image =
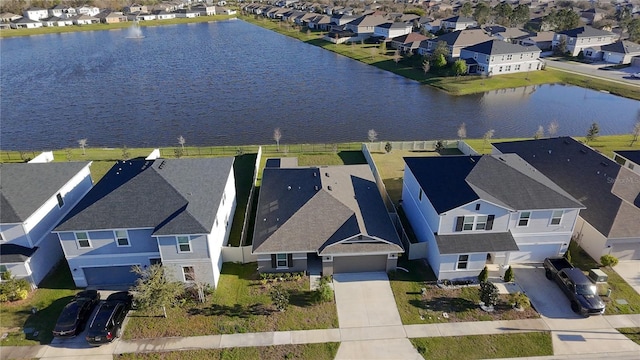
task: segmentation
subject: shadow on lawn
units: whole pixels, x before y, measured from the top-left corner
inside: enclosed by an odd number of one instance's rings
[[[295,290],[290,292],[290,304],[295,306],[302,307],[307,307],[312,306],[316,304],[314,297],[314,292],[308,291],[303,291]]]
[[[471,301],[463,298],[436,297],[428,300],[424,300],[414,299],[409,301],[410,304],[418,308],[439,312],[462,312],[476,309],[478,305]]]
[[[209,307],[200,309],[201,308],[192,308],[187,312],[191,315],[220,316],[247,318],[251,316],[260,315],[266,316],[276,311],[262,304],[257,303],[247,306],[243,306],[239,304],[235,304],[234,306],[220,305],[215,304]]]

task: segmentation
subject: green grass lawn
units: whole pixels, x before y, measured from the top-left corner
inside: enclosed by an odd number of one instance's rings
[[[70,273],[67,263],[63,260],[50,275],[44,279],[39,288],[32,292],[27,299],[11,303],[3,303],[0,308],[1,330],[9,334],[7,338],[0,340],[0,345],[5,346],[49,344],[53,338],[52,331],[59,315],[63,308],[77,292]],[[22,329],[31,328],[38,332],[37,337],[32,334],[26,335]],[[30,313],[33,307],[39,310],[34,314]]]
[[[254,170],[257,154],[253,153],[238,156],[235,158],[234,169],[236,192],[236,208],[229,237],[229,243],[232,246],[239,246],[241,238],[242,230],[245,219],[245,214],[247,207],[251,188],[254,174]]]
[[[255,263],[244,264],[224,263],[219,286],[204,304],[188,303],[183,306],[167,308],[168,318],[143,316],[144,314],[131,313],[129,322],[124,332],[124,339],[131,339],[218,334],[333,328],[339,326],[334,302],[316,304],[312,302],[308,279],[304,276],[303,280],[279,282],[291,295],[289,308],[285,312],[274,311],[269,294],[272,284],[263,284],[259,281]]]
[[[339,343],[322,343],[318,344],[285,345],[275,346],[218,349],[196,350],[192,350],[157,353],[131,353],[118,355],[114,356],[116,360],[153,360],[157,359],[170,360],[199,360],[203,359],[218,360],[246,360],[250,359],[261,360],[286,359],[315,360],[327,360],[334,359],[339,347]]]
[[[636,327],[632,328],[623,328],[617,329],[619,332],[623,334],[628,338],[640,345],[640,328]]]
[[[544,356],[553,355],[552,339],[549,332],[532,332],[527,333],[470,336],[458,337],[422,338],[410,339],[414,346],[425,359],[453,360],[464,359],[479,359]]]

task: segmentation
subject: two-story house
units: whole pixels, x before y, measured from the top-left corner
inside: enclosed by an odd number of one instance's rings
[[[374,26],[374,36],[381,37],[385,39],[389,39],[409,34],[413,31],[412,30],[413,26],[409,23],[399,22],[388,22]]]
[[[449,50],[448,61],[453,61],[459,58],[461,50],[466,47],[488,41],[493,39],[482,30],[478,29],[470,29],[468,30],[461,30],[447,33],[436,38],[426,40],[421,43],[418,49],[418,53],[422,55],[426,55],[434,52],[440,42],[444,42]]]
[[[27,279],[33,286],[37,286],[43,279],[64,256],[56,236],[50,232],[58,223],[92,187],[92,181],[89,169],[91,162],[49,162],[47,163],[5,163],[0,165],[0,272],[10,271],[15,277]]]
[[[614,160],[619,164],[624,167],[626,167],[636,173],[640,174],[640,150],[625,150],[621,151],[614,151]]]
[[[515,263],[542,262],[544,258],[561,255],[567,250],[578,214],[583,205],[516,155],[480,156],[406,157],[402,196],[402,207],[418,240],[427,243],[427,252],[425,256],[438,279],[457,279],[477,276],[488,262],[504,266]]]
[[[554,49],[564,40],[567,53],[572,56],[577,56],[580,52],[589,47],[599,46],[613,43],[617,40],[617,35],[611,32],[598,29],[588,26],[584,26],[559,32],[554,37],[552,45]]]
[[[385,17],[378,15],[363,15],[351,21],[345,25],[345,30],[350,31],[357,34],[357,38],[361,39],[365,39],[373,36],[375,27],[381,24],[387,23],[389,21]]]
[[[460,51],[460,58],[466,60],[468,64],[468,72],[487,75],[496,75],[508,73],[523,72],[539,70],[543,67],[540,58],[541,50],[535,46],[525,46],[514,44],[499,40],[491,40],[464,48]]]
[[[569,137],[556,138],[498,143],[493,144],[496,152],[517,154],[542,173],[560,186],[586,206],[580,213],[573,235],[575,240],[592,258],[599,260],[602,255],[610,254],[621,260],[640,260],[640,175],[585,145]]]
[[[130,271],[133,265],[144,267],[158,263],[163,264],[167,276],[177,281],[207,283],[215,287],[219,279],[222,264],[221,247],[226,246],[236,204],[233,158],[191,159],[159,159],[151,160],[136,160],[118,161],[87,195],[63,220],[55,229],[77,287],[116,285],[133,285],[137,276]]]
[[[441,28],[447,31],[454,31],[463,30],[476,27],[478,26],[477,22],[472,18],[461,16],[455,16],[441,20]]]
[[[40,8],[36,7],[31,7],[26,10],[23,11],[23,16],[28,19],[36,21],[49,17],[49,13],[47,9]]]
[[[65,5],[59,4],[49,9],[48,12],[50,16],[54,16],[60,18],[67,18],[72,17],[77,15],[76,9],[72,7]]]

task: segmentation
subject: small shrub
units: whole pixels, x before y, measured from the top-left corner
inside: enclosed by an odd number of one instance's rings
[[[510,265],[509,267],[506,271],[504,275],[504,281],[506,282],[510,282],[514,280],[514,274],[513,269]]]
[[[564,255],[564,258],[570,263],[572,263],[572,259],[570,250],[567,250]]]
[[[600,263],[604,266],[613,267],[617,265],[619,261],[615,256],[608,254],[601,256],[600,261]]]
[[[495,306],[497,303],[499,297],[499,293],[497,287],[493,283],[489,282],[482,282],[479,289],[480,295],[480,300],[487,306]]]
[[[530,307],[530,301],[528,297],[524,294],[521,292],[517,292],[509,295],[510,301],[515,307],[519,308],[526,309]]]
[[[386,153],[390,153],[392,149],[392,146],[390,142],[387,142],[385,145],[384,150],[385,148]]]
[[[24,289],[20,289],[16,291],[16,299],[19,300],[23,300],[27,298],[29,293],[28,290]]]
[[[485,282],[487,282],[489,275],[487,266],[485,266],[478,276],[478,279],[480,283]]]
[[[319,303],[324,302],[329,302],[333,300],[334,295],[333,290],[326,281],[325,283],[322,283],[322,281],[318,288],[314,291],[313,297],[315,301],[315,302]]]
[[[8,302],[9,300],[8,296],[7,295],[7,294],[2,293],[4,294],[0,294],[0,302]]]
[[[289,294],[281,285],[277,285],[272,288],[270,294],[271,298],[276,309],[280,311],[285,311],[289,304]]]

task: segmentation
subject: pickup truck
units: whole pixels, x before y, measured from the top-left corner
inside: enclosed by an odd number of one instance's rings
[[[574,312],[585,316],[603,314],[605,309],[605,305],[601,298],[597,295],[596,286],[580,269],[574,268],[572,264],[564,258],[548,258],[543,261],[547,279],[556,281],[565,294],[569,299],[571,303],[571,308]]]

